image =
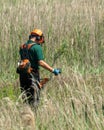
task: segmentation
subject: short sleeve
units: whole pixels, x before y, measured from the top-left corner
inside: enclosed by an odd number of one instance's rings
[[[42,48],[40,45],[38,45],[35,47],[35,51],[37,56],[37,60],[43,60],[44,58]]]

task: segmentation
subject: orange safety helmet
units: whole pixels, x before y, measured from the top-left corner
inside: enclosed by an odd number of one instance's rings
[[[44,37],[43,32],[39,29],[34,29],[31,33],[31,35],[35,35],[36,36],[36,40],[40,43],[44,43]]]

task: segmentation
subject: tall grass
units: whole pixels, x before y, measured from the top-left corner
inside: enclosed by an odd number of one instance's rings
[[[53,0],[29,0],[31,1],[26,0],[22,1],[23,0],[1,0],[0,3],[0,54],[0,91],[0,98],[7,96],[16,101],[20,93],[18,89],[19,87],[18,80],[18,76],[16,72],[17,61],[19,60],[18,48],[20,44],[26,42],[30,33],[32,29],[36,28],[40,28],[44,32],[45,38],[46,43],[43,45],[43,49],[45,57],[45,61],[51,65],[62,68],[63,72],[58,78],[53,76],[51,81],[47,84],[45,88],[42,92],[40,104],[36,116],[36,130],[51,130],[55,129],[60,130],[104,130],[104,125],[103,114],[104,104],[103,99],[104,101],[103,79],[104,51],[104,0],[93,0],[89,1],[85,0],[61,0],[57,1]],[[41,69],[42,76],[46,75],[50,77],[50,73]],[[2,107],[6,107],[5,105]]]

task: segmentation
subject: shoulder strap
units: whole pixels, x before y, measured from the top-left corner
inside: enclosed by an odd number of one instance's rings
[[[36,43],[30,43],[32,44],[28,44],[27,48],[29,49],[34,45],[36,45]]]
[[[27,48],[29,50],[32,46],[36,44],[36,43],[27,44],[25,43],[20,45],[20,49]]]
[[[30,59],[29,53],[29,49],[34,45],[37,43],[28,44],[24,43],[25,44],[21,44],[20,47],[20,53],[21,59]]]

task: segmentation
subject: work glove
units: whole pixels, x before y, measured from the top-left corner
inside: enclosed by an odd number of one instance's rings
[[[60,69],[54,69],[53,72],[56,76],[57,75],[62,72],[61,71]]]

